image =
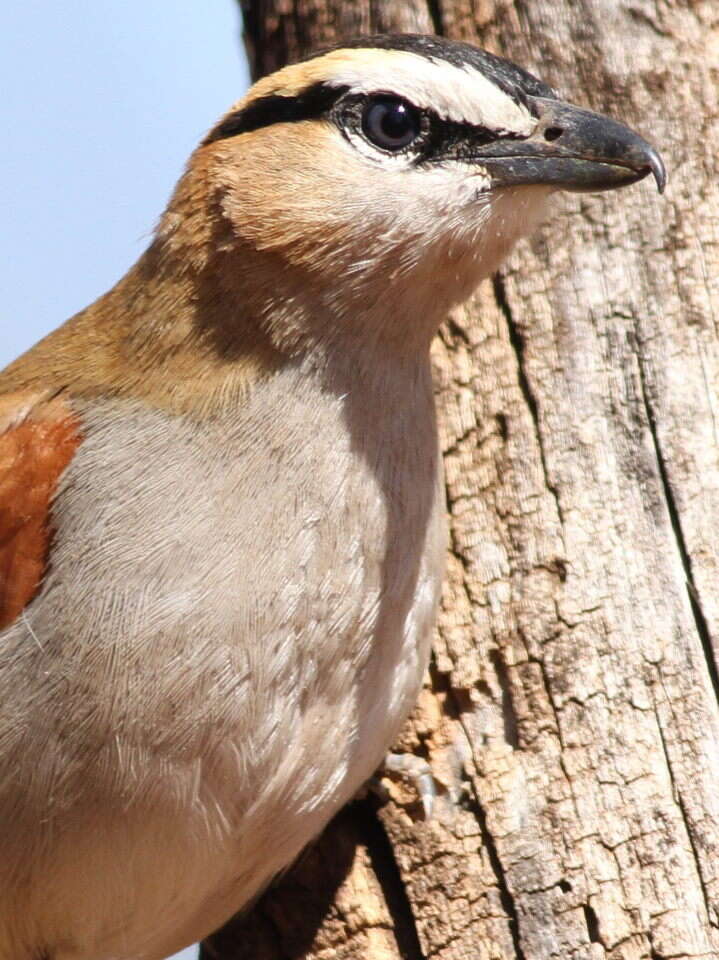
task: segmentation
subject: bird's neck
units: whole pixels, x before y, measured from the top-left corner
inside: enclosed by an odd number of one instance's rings
[[[238,403],[254,385],[286,365],[300,365],[340,384],[361,375],[370,380],[380,368],[411,369],[426,365],[430,338],[442,315],[427,322],[427,308],[393,299],[392,291],[385,290],[386,300],[343,302],[328,283],[326,289],[306,283],[301,274],[271,256],[227,242],[222,236],[188,237],[186,229],[176,234],[161,231],[154,243],[114,288],[51,334],[29,354],[19,358],[0,375],[0,390],[68,390],[76,396],[129,398],[175,413],[206,416],[208,412]]]
[[[107,397],[129,398],[177,413],[190,413],[203,408],[218,395],[229,401],[241,395],[254,380],[276,367],[280,360],[265,337],[248,326],[232,332],[219,318],[229,311],[215,280],[208,282],[201,250],[196,258],[189,257],[183,262],[157,240],[115,287],[57,329],[0,374],[0,390],[63,390],[82,398]]]

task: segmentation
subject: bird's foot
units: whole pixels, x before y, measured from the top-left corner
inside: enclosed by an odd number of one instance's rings
[[[388,798],[389,792],[381,782],[381,778],[386,776],[392,779],[400,779],[411,786],[416,793],[421,803],[425,820],[431,820],[437,795],[437,790],[430,764],[423,758],[411,753],[388,753],[376,775],[370,782],[370,788],[384,800]]]

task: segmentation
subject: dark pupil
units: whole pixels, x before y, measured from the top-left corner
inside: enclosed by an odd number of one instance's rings
[[[413,107],[400,100],[387,98],[370,102],[365,110],[363,117],[363,132],[370,141],[385,149],[395,150],[400,149],[413,141],[419,132],[419,124],[416,112]]]

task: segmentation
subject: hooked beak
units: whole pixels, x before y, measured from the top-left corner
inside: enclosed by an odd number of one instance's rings
[[[529,96],[526,101],[538,119],[537,127],[528,138],[500,140],[472,149],[472,159],[486,167],[497,186],[541,184],[574,192],[589,192],[613,189],[633,184],[652,172],[660,194],[664,191],[667,177],[662,159],[654,148],[629,128],[605,116],[556,100]]]

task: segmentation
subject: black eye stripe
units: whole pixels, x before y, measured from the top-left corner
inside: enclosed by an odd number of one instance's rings
[[[497,140],[512,139],[525,139],[524,135],[506,131],[497,131],[465,121],[450,120],[429,109],[424,109],[414,106],[421,118],[421,133],[402,152],[412,152],[416,164],[446,161],[454,159],[460,160],[472,156],[472,150]],[[404,100],[400,95],[384,90],[369,94],[348,93],[339,101],[331,112],[332,118],[343,132],[362,133],[362,113],[370,102],[384,98]]]
[[[354,111],[358,112],[373,96],[396,96],[387,91],[374,94],[351,94],[347,97],[348,88],[317,82],[294,97],[271,95],[254,100],[245,108],[227,116],[205,138],[203,145],[209,144],[278,123],[292,123],[321,118],[332,118],[341,128]],[[415,108],[423,118],[424,134],[417,142],[417,162],[459,158],[467,154],[471,147],[486,144],[498,139],[523,139],[520,135],[509,132],[499,133],[467,122],[450,120],[428,109]]]
[[[507,131],[500,132],[466,122],[450,120],[430,112],[429,130],[424,157],[425,160],[458,159],[468,154],[472,147],[484,145],[502,139],[525,139],[524,135]]]
[[[347,91],[347,87],[337,87],[319,82],[308,87],[297,96],[289,97],[271,95],[252,101],[247,107],[228,116],[209,133],[203,142],[204,145],[278,123],[298,122],[327,115],[333,106]]]

